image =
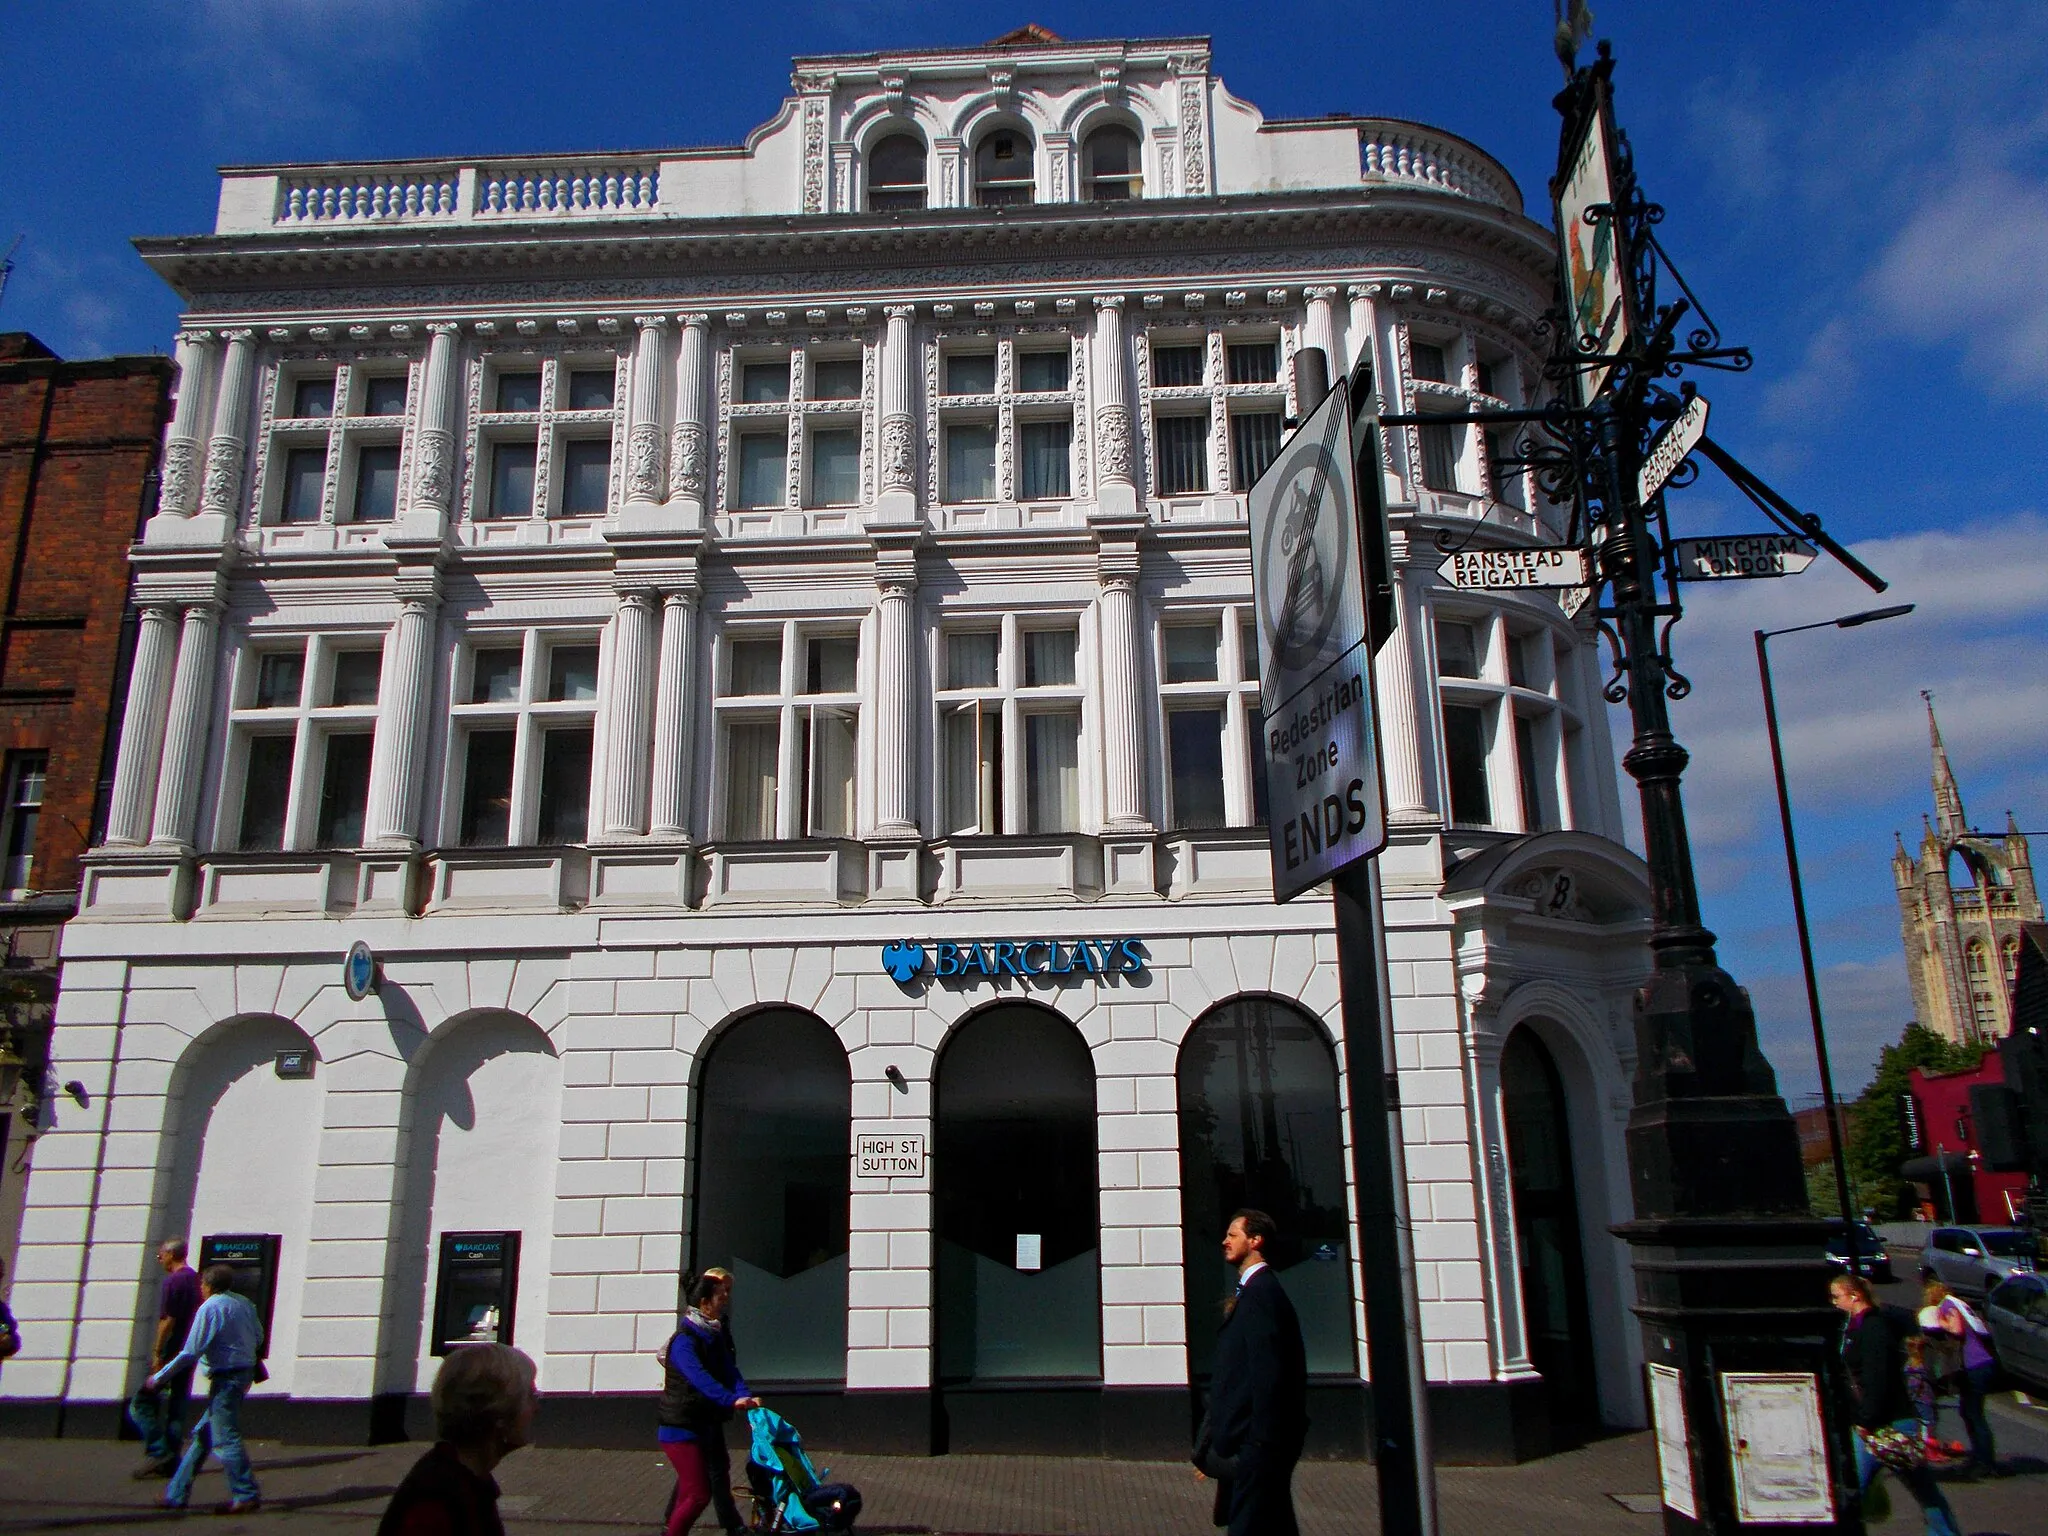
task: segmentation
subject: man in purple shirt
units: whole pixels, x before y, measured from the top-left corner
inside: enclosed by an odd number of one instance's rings
[[[129,1403],[129,1415],[144,1437],[146,1460],[131,1474],[138,1479],[170,1476],[178,1464],[183,1444],[185,1412],[194,1370],[190,1366],[167,1376],[157,1388],[150,1388],[148,1375]],[[198,1274],[186,1264],[187,1244],[183,1238],[171,1238],[161,1245],[156,1256],[164,1275],[159,1292],[158,1322],[153,1344],[150,1374],[154,1374],[180,1354],[202,1299]]]

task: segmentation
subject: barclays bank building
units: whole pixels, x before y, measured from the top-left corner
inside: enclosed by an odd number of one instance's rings
[[[1365,1455],[1370,1415],[1328,899],[1271,899],[1245,497],[1296,413],[1294,355],[1318,346],[1416,414],[1535,402],[1553,247],[1501,166],[1452,134],[1375,116],[1273,119],[1228,92],[1203,37],[1066,42],[1030,28],[983,47],[798,58],[783,109],[737,148],[227,169],[212,231],[139,244],[185,305],[159,499],[132,554],[139,626],[108,823],[66,937],[55,1068],[86,1100],[58,1099],[37,1147],[10,1290],[27,1346],[0,1374],[0,1424],[111,1428],[153,1332],[153,1245],[172,1235],[237,1266],[268,1315],[268,1378],[247,1410],[251,1432],[357,1441],[420,1432],[436,1357],[468,1338],[509,1340],[537,1359],[553,1443],[643,1442],[683,1272],[720,1263],[737,1274],[736,1333],[747,1374],[822,1446],[1179,1454],[1228,1286],[1215,1238],[1237,1205],[1277,1216],[1277,1264],[1308,1332],[1317,1454]],[[1400,627],[1375,664],[1391,836],[1382,864],[1427,1373],[1447,1458],[1503,1461],[1639,1413],[1622,1135],[1649,916],[1642,866],[1626,849],[1592,630],[1544,591],[1455,592],[1438,581],[1438,535],[1501,551],[1557,542],[1561,523],[1499,436],[1426,421],[1385,441]]]

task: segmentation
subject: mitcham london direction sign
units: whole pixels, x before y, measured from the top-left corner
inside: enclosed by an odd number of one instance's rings
[[[1354,491],[1347,386],[1342,379],[1284,446],[1249,495],[1251,546],[1259,640],[1263,747],[1275,898],[1283,902],[1321,883],[1355,860],[1376,854],[1385,842],[1384,813]]]
[[[1586,552],[1570,546],[1547,546],[1534,548],[1469,550],[1450,555],[1438,568],[1440,576],[1455,589],[1557,588],[1586,586],[1590,579]]]
[[[1674,541],[1674,553],[1681,580],[1749,579],[1800,574],[1818,558],[1815,546],[1795,536],[1775,532],[1715,537],[1687,538]]]

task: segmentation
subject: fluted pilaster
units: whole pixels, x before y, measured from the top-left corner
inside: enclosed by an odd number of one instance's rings
[[[246,423],[254,371],[254,343],[251,329],[223,331],[227,341],[208,445],[201,508],[205,513],[232,519],[237,511],[246,454]]]
[[[1405,574],[1400,574],[1394,584],[1397,628],[1391,640],[1378,654],[1375,664],[1388,818],[1393,823],[1431,822],[1436,818],[1429,786],[1435,776],[1427,771],[1425,724],[1431,717],[1420,712],[1418,648],[1424,640],[1417,627],[1425,612]]]
[[[916,690],[916,578],[909,560],[878,575],[878,658],[875,706],[876,776],[876,835],[883,837],[913,837],[919,832],[915,801],[914,697]]]
[[[693,697],[691,675],[695,641],[696,593],[689,591],[671,591],[664,596],[661,616],[660,649],[653,726],[653,757],[651,795],[651,830],[654,837],[686,841],[689,836],[689,779],[691,756],[690,714]]]
[[[1334,286],[1311,286],[1303,289],[1305,316],[1301,339],[1302,348],[1319,348],[1325,352],[1331,381],[1344,376],[1347,362],[1334,326],[1332,304],[1339,290]]]
[[[149,841],[157,793],[178,635],[177,611],[170,606],[150,605],[142,610],[135,654],[130,675],[110,804],[106,841],[111,845],[136,846]]]
[[[709,319],[706,313],[687,313],[677,316],[682,328],[677,354],[675,396],[675,420],[672,434],[668,491],[672,500],[692,503],[701,512],[706,509],[710,495],[710,409],[711,405]]]
[[[374,738],[365,832],[366,845],[416,846],[419,840],[419,790],[423,746],[427,729],[437,603],[429,596],[406,598],[385,646],[379,694],[379,712]]]
[[[451,510],[454,491],[456,452],[454,428],[458,413],[458,371],[455,365],[456,325],[432,322],[413,449],[412,513],[444,519]]]
[[[629,503],[651,507],[664,501],[667,489],[662,440],[662,367],[667,319],[664,315],[634,316],[638,332],[629,403],[626,466],[626,498]]]
[[[1099,599],[1102,659],[1107,819],[1110,830],[1146,830],[1150,824],[1146,811],[1143,768],[1144,731],[1140,711],[1139,610],[1135,572],[1115,572],[1104,577]]]
[[[217,661],[215,650],[217,611],[212,602],[189,605],[184,612],[168,706],[152,841],[189,849],[195,842],[195,820],[211,722],[213,685]]]
[[[174,354],[178,375],[177,392],[166,437],[157,514],[183,518],[195,512],[199,502],[206,424],[203,398],[209,361],[214,348],[211,332],[181,332],[176,339]]]
[[[604,771],[601,826],[607,839],[639,836],[646,830],[648,810],[651,690],[655,651],[654,601],[650,593],[641,589],[620,593],[613,628],[605,717]]]

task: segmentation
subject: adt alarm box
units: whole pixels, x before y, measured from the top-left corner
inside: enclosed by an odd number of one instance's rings
[[[440,1240],[438,1277],[430,1354],[439,1357],[464,1344],[488,1342],[513,1343],[520,1232],[495,1232],[443,1233]]]
[[[198,1269],[202,1277],[213,1265],[226,1265],[234,1274],[232,1289],[256,1306],[263,1328],[262,1358],[268,1357],[282,1237],[276,1234],[218,1234],[203,1236],[200,1241]]]

